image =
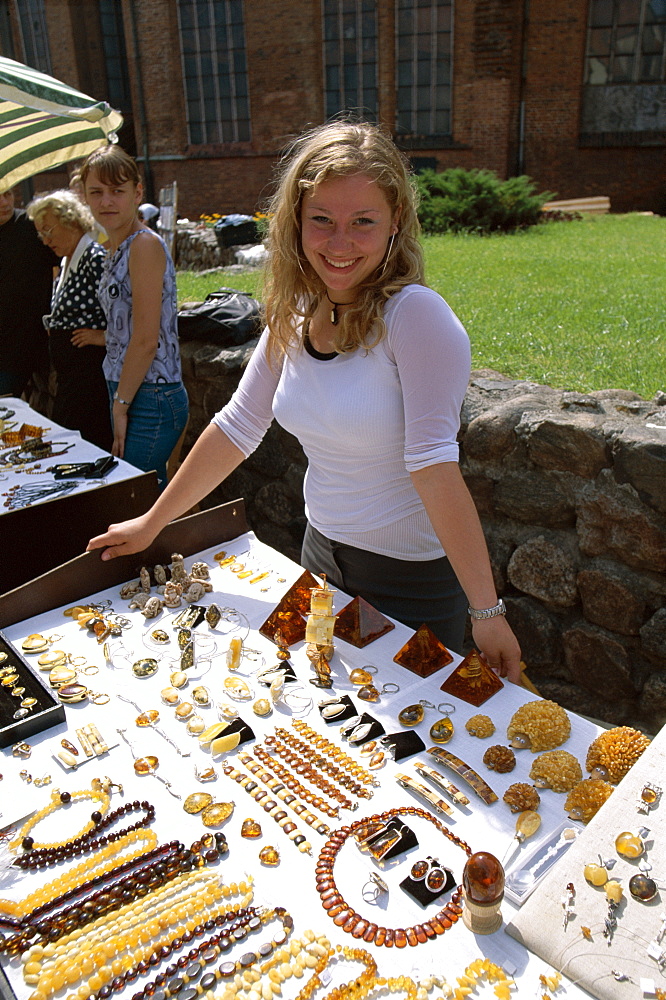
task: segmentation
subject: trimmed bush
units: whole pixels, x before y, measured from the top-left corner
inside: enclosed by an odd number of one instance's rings
[[[420,200],[419,216],[424,233],[432,234],[451,232],[469,232],[486,233],[498,231],[509,231],[534,225],[541,221],[542,206],[555,196],[549,192],[535,193],[536,185],[528,176],[522,175],[502,181],[494,172],[480,169],[467,170],[455,167],[439,173],[429,168],[416,176]]]

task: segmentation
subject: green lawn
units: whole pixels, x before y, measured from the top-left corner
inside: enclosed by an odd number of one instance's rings
[[[584,391],[608,388],[630,389],[649,399],[666,384],[666,218],[635,215],[594,216],[575,223],[555,222],[512,235],[476,236],[432,236],[424,238],[427,281],[448,300],[465,324],[471,339],[474,368],[491,367],[511,377],[523,378],[555,387]],[[262,297],[260,273],[221,274],[202,276],[178,274],[179,300],[200,299],[209,291],[226,284]]]

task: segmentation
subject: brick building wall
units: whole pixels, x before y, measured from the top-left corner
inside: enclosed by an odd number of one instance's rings
[[[456,166],[489,168],[504,178],[520,171],[529,174],[540,188],[555,191],[560,198],[608,194],[614,210],[666,210],[665,161],[666,135],[657,135],[654,146],[619,138],[606,148],[602,136],[595,145],[581,143],[580,129],[588,7],[588,0],[453,0],[452,134],[436,146],[432,140],[420,146],[414,137],[404,143],[409,156],[434,158],[439,169]],[[133,138],[154,200],[161,185],[178,181],[180,214],[195,218],[204,213],[251,212],[261,206],[268,192],[277,155],[292,135],[323,120],[322,0],[271,0],[243,3],[251,124],[251,141],[200,146],[189,146],[176,0],[117,0],[122,9],[132,107],[132,136],[120,134],[125,146]],[[54,75],[100,98],[105,98],[104,58],[99,27],[99,0],[47,0],[45,10]],[[395,0],[377,0],[379,117],[390,127],[395,126]],[[41,190],[67,179],[64,173],[39,178],[35,186]],[[4,0],[16,23],[16,0]]]

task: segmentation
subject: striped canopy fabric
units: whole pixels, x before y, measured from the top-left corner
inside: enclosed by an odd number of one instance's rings
[[[73,159],[83,158],[100,146],[117,140],[116,131],[123,123],[122,115],[104,102],[98,102],[53,78],[30,67],[0,56],[0,192],[7,191],[20,181]]]

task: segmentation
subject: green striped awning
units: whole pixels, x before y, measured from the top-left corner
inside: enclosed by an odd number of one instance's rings
[[[7,58],[0,57],[0,192],[6,191],[22,180],[73,159],[83,158],[101,145],[118,140],[115,133],[123,121],[121,114],[104,102],[97,102],[54,78]]]

